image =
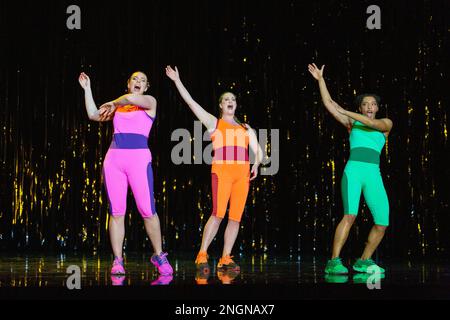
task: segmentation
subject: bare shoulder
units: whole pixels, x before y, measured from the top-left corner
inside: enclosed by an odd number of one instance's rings
[[[383,122],[385,127],[383,131],[388,134],[392,130],[393,124],[392,120],[391,120],[387,118],[383,118],[379,120]]]
[[[146,95],[144,96],[147,100],[148,98],[148,101],[152,103],[156,106],[157,100],[156,102],[156,98],[150,95]]]
[[[151,106],[151,109],[146,109],[145,112],[150,116],[153,118],[156,116],[157,102],[155,98],[153,96],[149,95],[145,95],[145,97],[148,101]]]
[[[381,121],[384,123],[385,129],[384,128],[383,133],[387,139],[388,135],[389,136],[391,129],[392,131],[393,124],[392,120],[388,118],[383,118],[378,120]]]
[[[156,98],[150,95],[147,95],[145,96],[151,106],[151,108],[144,111],[148,114],[148,115],[154,118],[156,115],[157,103]]]
[[[391,119],[387,118],[381,118],[383,119],[379,119],[381,120],[391,127],[393,126],[393,121]]]
[[[244,127],[252,134],[254,134],[254,131],[250,125],[246,123],[243,123]]]

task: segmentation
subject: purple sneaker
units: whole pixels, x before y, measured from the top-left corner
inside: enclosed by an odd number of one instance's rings
[[[113,286],[123,286],[126,278],[124,275],[111,275],[111,282]]]
[[[171,275],[159,275],[159,277],[151,283],[152,286],[157,285],[168,285],[173,280],[173,276]]]
[[[123,275],[125,274],[125,270],[123,264],[123,258],[115,257],[114,262],[113,260],[113,265],[111,269],[111,274],[114,275]]]
[[[173,269],[166,257],[169,254],[161,252],[161,254],[159,255],[153,255],[150,260],[153,265],[157,268],[159,273],[162,275],[172,275],[173,273]]]

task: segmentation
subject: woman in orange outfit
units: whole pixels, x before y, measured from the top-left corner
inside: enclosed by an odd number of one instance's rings
[[[214,154],[211,173],[212,185],[213,211],[204,229],[201,247],[195,262],[197,267],[205,272],[209,272],[208,257],[207,251],[219,228],[221,222],[225,215],[228,204],[230,202],[228,222],[224,237],[224,246],[222,255],[217,266],[218,270],[228,270],[239,271],[240,267],[232,259],[231,252],[239,231],[239,226],[244,209],[249,188],[250,181],[256,178],[263,154],[255,134],[248,124],[242,124],[235,116],[237,104],[235,94],[228,92],[223,93],[219,99],[219,106],[221,110],[221,115],[219,119],[202,108],[191,96],[180,80],[178,69],[166,66],[166,74],[175,84],[180,94],[189,107],[210,133],[213,146]],[[255,161],[250,171],[249,147],[256,156]]]

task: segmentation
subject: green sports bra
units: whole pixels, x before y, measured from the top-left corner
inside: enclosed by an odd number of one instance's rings
[[[350,132],[349,140],[350,142],[350,156],[349,160],[367,162],[372,163],[379,164],[380,160],[380,155],[386,141],[386,137],[382,132],[375,129],[369,127],[358,121],[355,121]]]

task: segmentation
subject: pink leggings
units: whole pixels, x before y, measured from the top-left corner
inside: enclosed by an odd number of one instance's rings
[[[104,183],[109,203],[110,214],[114,216],[124,216],[126,211],[128,184],[130,186],[138,209],[143,218],[147,218],[156,215],[153,184],[154,184],[152,167],[151,163],[152,157],[149,149],[109,149],[106,155],[103,166],[103,173]]]

